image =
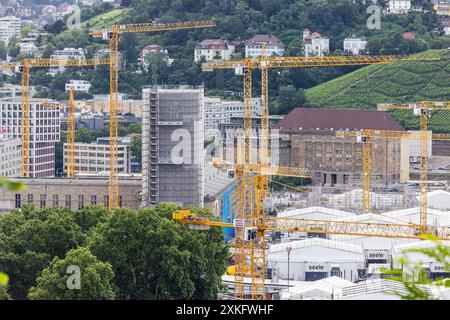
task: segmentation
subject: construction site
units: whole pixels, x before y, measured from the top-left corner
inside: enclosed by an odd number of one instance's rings
[[[244,78],[244,105],[249,109],[244,112],[242,132],[230,139],[234,157],[230,162],[230,152],[222,152],[226,159],[218,157],[212,160],[214,167],[228,172],[235,179],[232,187],[222,197],[220,205],[222,221],[217,221],[199,216],[189,211],[174,212],[174,219],[190,225],[193,229],[206,230],[214,225],[226,228],[227,239],[234,246],[232,262],[223,279],[229,290],[221,295],[220,299],[286,299],[290,300],[379,299],[397,299],[391,292],[407,290],[398,283],[385,277],[386,270],[401,270],[406,273],[408,266],[399,263],[399,257],[408,256],[408,248],[433,248],[437,244],[422,237],[430,234],[444,241],[445,246],[449,246],[449,222],[446,204],[449,194],[446,190],[447,178],[432,182],[427,177],[440,171],[429,169],[434,160],[430,151],[433,141],[447,141],[450,137],[445,134],[432,134],[427,124],[450,108],[448,103],[425,101],[402,105],[379,104],[377,111],[295,109],[274,126],[269,127],[268,100],[268,69],[273,68],[292,68],[338,66],[356,64],[391,63],[400,59],[415,59],[412,57],[320,57],[262,58],[204,64],[203,70],[231,68]],[[255,131],[251,109],[252,87],[252,72],[261,68],[262,85],[261,92],[262,106],[261,121]],[[422,265],[430,279],[447,278],[449,274],[444,263],[418,254],[409,258]],[[391,118],[387,111],[393,109],[407,110],[419,118],[421,131],[409,132]],[[274,191],[270,179],[275,176],[304,178],[312,180],[312,186],[294,189],[285,184],[281,191]],[[438,299],[448,299],[449,291],[429,284],[425,289]],[[410,179],[410,168],[416,175],[416,181]],[[225,149],[230,144],[224,143],[219,147]],[[273,144],[280,148],[273,152]]]
[[[347,66],[383,65],[406,62],[438,60],[442,58],[417,55],[400,56],[384,55],[270,56],[264,43],[261,57],[207,62],[201,64],[203,71],[231,70],[242,82],[243,106],[241,115],[233,116],[216,131],[208,131],[214,138],[211,144],[205,144],[205,86],[172,85],[143,86],[139,114],[142,130],[142,168],[138,173],[132,170],[129,137],[119,137],[119,121],[127,121],[119,116],[119,36],[126,34],[216,27],[213,21],[125,24],[91,32],[91,36],[107,41],[109,57],[89,59],[34,58],[0,66],[21,75],[22,81],[21,97],[5,97],[0,99],[2,134],[2,167],[7,177],[26,184],[28,189],[12,192],[0,189],[0,215],[33,203],[38,208],[59,207],[82,209],[88,205],[104,204],[111,212],[119,208],[150,208],[162,203],[174,203],[184,209],[173,212],[173,220],[197,232],[207,233],[212,228],[221,227],[230,255],[222,282],[225,288],[216,298],[226,300],[380,300],[401,299],[392,292],[408,293],[403,283],[386,277],[387,271],[399,271],[415,278],[414,270],[400,261],[407,258],[410,263],[421,265],[431,283],[422,285],[427,294],[438,299],[450,299],[450,289],[432,281],[450,277],[445,262],[408,250],[413,248],[431,249],[441,245],[450,248],[450,175],[450,134],[431,132],[429,123],[442,121],[443,114],[450,111],[449,101],[413,101],[407,104],[379,104],[376,110],[357,110],[296,107],[286,115],[272,117],[269,113],[269,71],[299,68],[323,68]],[[30,97],[30,71],[36,68],[87,68],[103,65],[109,67],[110,91],[108,104],[109,137],[101,137],[94,143],[75,142],[76,124],[81,121],[81,106],[90,102],[74,99],[74,88],[70,88],[68,101]],[[63,176],[55,176],[55,144],[61,141],[61,115],[65,116],[66,135],[64,147]],[[406,130],[392,115],[392,110],[410,113],[420,125],[420,130]],[[191,207],[206,208],[215,213],[213,217],[194,212]],[[256,76],[262,87],[254,85]]]

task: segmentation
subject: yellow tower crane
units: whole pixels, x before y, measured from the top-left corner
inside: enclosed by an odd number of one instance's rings
[[[91,32],[90,34],[95,37],[100,37],[104,40],[109,40],[110,60],[110,125],[110,165],[109,188],[109,209],[112,210],[118,207],[119,189],[118,166],[118,90],[119,54],[119,34],[131,33],[152,32],[204,28],[215,27],[216,25],[214,21],[209,20],[207,21],[175,22],[173,23],[142,23],[134,24],[114,25],[107,29]]]
[[[415,115],[420,117],[420,187],[419,185],[420,193],[420,224],[424,229],[427,224],[428,180],[428,142],[430,138],[428,134],[428,124],[432,111],[437,111],[450,110],[450,102],[443,102],[423,101],[417,104],[389,105],[379,105],[378,110],[389,110],[393,109],[406,110],[412,110]],[[431,137],[434,140],[450,140],[450,135],[438,134]]]
[[[202,64],[203,71],[212,71],[216,69],[234,69],[237,74],[243,75],[244,87],[243,91],[244,95],[243,122],[244,138],[243,148],[238,148],[237,156],[234,205],[235,222],[235,252],[236,260],[235,294],[236,298],[244,298],[244,278],[248,269],[246,260],[251,259],[252,299],[264,299],[265,295],[265,251],[264,228],[266,224],[263,202],[267,194],[268,180],[266,176],[271,174],[258,173],[254,176],[245,169],[250,162],[250,146],[252,127],[252,75],[253,69],[262,69],[262,106],[261,129],[261,161],[267,161],[269,157],[268,145],[269,119],[268,84],[268,70],[272,68],[299,68],[316,67],[347,66],[377,64],[388,64],[400,61],[420,61],[437,60],[441,58],[416,56],[336,56],[314,57],[273,57],[251,58],[234,61],[218,61]],[[243,221],[251,221],[254,227],[249,229]],[[247,234],[248,230],[253,230],[252,238]],[[255,226],[259,226],[255,232]]]
[[[354,132],[340,132],[336,133],[336,137],[355,137],[357,141],[362,143],[362,209],[367,212],[370,210],[370,205],[371,201],[370,197],[371,187],[371,154],[372,144],[375,139],[389,139],[396,138],[394,139],[404,138],[408,136],[410,132],[403,131],[377,130],[365,129],[360,131]]]
[[[26,59],[21,63],[14,65],[16,72],[22,72],[22,131],[21,135],[22,139],[22,155],[21,172],[23,177],[29,177],[30,173],[29,144],[30,144],[29,135],[30,131],[29,126],[30,119],[29,86],[30,70],[33,68],[67,67],[78,67],[102,65],[106,65],[110,62],[108,58],[84,59],[43,59],[38,58],[34,59]]]
[[[74,90],[71,86],[69,94],[69,108],[68,112],[67,133],[67,177],[71,179],[75,178],[75,111]],[[42,101],[42,105],[46,107],[60,107],[59,103],[48,102],[47,100]]]

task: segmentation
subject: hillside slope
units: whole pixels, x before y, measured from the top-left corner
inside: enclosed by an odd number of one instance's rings
[[[305,95],[309,105],[313,107],[340,108],[376,108],[377,103],[413,103],[423,100],[450,101],[450,58],[439,61],[406,61],[388,65],[372,65],[360,69],[312,88],[305,90]],[[450,132],[450,112],[443,112],[437,116],[431,118],[430,125],[433,130],[443,132]],[[409,112],[393,111],[393,116],[405,127],[409,129],[418,129],[418,119]],[[433,50],[423,54],[448,58],[450,53],[446,50]]]

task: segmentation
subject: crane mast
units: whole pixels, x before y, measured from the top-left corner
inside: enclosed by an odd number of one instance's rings
[[[250,262],[250,274],[252,281],[252,298],[257,300],[265,298],[264,280],[265,276],[265,255],[260,251],[265,251],[265,245],[264,232],[268,223],[264,210],[264,199],[267,195],[268,177],[270,173],[264,171],[264,165],[253,171],[254,178],[250,179],[250,173],[239,164],[249,167],[250,137],[247,132],[251,132],[252,116],[252,103],[251,99],[252,79],[252,69],[261,69],[262,77],[262,105],[261,128],[261,140],[260,160],[263,164],[268,158],[268,132],[269,128],[268,97],[268,70],[272,68],[297,68],[381,64],[387,64],[399,61],[418,61],[437,60],[441,58],[413,56],[367,56],[336,56],[314,57],[273,57],[251,58],[233,61],[218,61],[202,64],[203,71],[212,71],[216,69],[233,69],[243,74],[244,92],[244,140],[243,147],[249,149],[241,151],[238,144],[236,170],[234,206],[235,221],[234,226],[236,234],[235,255],[236,259],[235,292],[235,297],[241,300],[244,296],[244,279],[248,274],[247,258]],[[370,164],[370,150],[365,149],[365,157]],[[364,183],[370,186],[370,177],[365,177]],[[246,225],[244,221],[252,221],[253,226]],[[253,191],[249,197],[248,191],[252,187]]]
[[[142,23],[134,24],[114,25],[110,28],[92,32],[89,34],[95,37],[102,37],[103,40],[109,40],[110,62],[110,158],[109,193],[108,206],[110,210],[116,209],[119,205],[119,188],[118,165],[118,98],[119,48],[119,35],[128,33],[152,32],[190,29],[207,28],[216,26],[214,21],[208,20],[206,21],[174,22],[175,23]]]

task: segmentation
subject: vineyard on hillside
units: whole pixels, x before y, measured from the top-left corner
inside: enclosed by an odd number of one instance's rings
[[[376,65],[368,66],[305,91],[306,98],[310,107],[353,108],[375,108],[378,103],[388,103],[393,104],[418,102],[422,100],[450,101],[450,58],[440,61],[404,61],[389,65]],[[431,129],[437,132],[450,132],[450,112],[441,112],[431,119],[430,124]],[[411,112],[397,111],[391,113],[403,126],[409,129],[417,129],[419,124],[417,118],[413,116]],[[447,58],[449,55],[447,50],[434,50],[426,54]]]

